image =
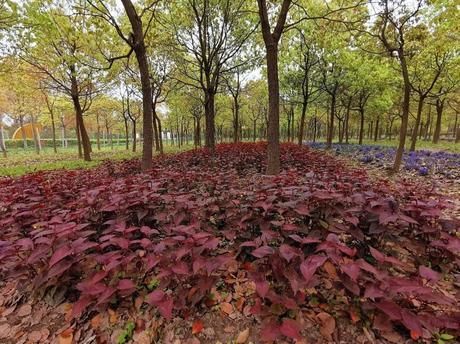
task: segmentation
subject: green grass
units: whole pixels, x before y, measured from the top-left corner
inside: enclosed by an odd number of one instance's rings
[[[57,154],[50,148],[45,148],[38,156],[33,148],[25,149],[12,149],[8,151],[8,157],[4,158],[0,153],[0,176],[18,176],[33,172],[47,170],[67,169],[70,170],[74,169],[91,168],[99,165],[105,160],[122,160],[127,159],[140,158],[141,152],[126,151],[124,146],[114,146],[113,150],[109,147],[102,147],[98,152],[97,147],[93,146],[92,161],[86,162],[78,157],[77,147],[59,148]],[[193,148],[192,146],[184,146],[179,149],[177,146],[165,145],[165,153],[173,153],[186,150]],[[139,150],[143,148],[139,146]]]

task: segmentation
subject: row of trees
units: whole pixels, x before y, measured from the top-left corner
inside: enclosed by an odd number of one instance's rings
[[[366,135],[375,139],[399,137],[399,147],[393,171],[398,171],[407,138],[413,151],[419,138],[439,140],[443,129],[460,140],[459,105],[459,58],[456,43],[458,36],[458,15],[454,1],[422,1],[382,0],[377,3],[360,0],[343,2],[338,0],[326,2],[311,0],[294,1],[188,0],[170,2],[157,0],[140,3],[122,0],[122,7],[104,0],[29,0],[18,4],[3,2],[7,15],[0,17],[0,31],[9,38],[3,47],[1,106],[21,122],[26,113],[34,123],[40,113],[43,122],[50,125],[56,142],[56,123],[73,127],[84,159],[91,160],[91,132],[99,141],[103,126],[108,133],[113,128],[135,139],[139,130],[142,137],[142,169],[152,168],[152,150],[163,151],[163,133],[168,132],[179,145],[191,139],[199,146],[203,135],[205,147],[212,150],[218,140],[266,139],[268,143],[268,174],[277,174],[280,168],[279,153],[280,131],[283,139],[301,144],[307,139],[314,140],[323,135],[330,147],[334,139],[345,143],[355,136],[361,144]],[[73,123],[64,124],[57,108],[73,107]],[[36,108],[25,111],[17,106],[22,92]],[[17,76],[17,87],[7,87],[12,74]],[[158,114],[159,105],[167,109],[165,114]]]

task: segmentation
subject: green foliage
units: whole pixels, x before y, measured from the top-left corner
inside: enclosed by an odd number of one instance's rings
[[[132,337],[134,333],[135,326],[134,322],[130,321],[125,325],[125,326],[124,330],[121,332],[117,339],[117,344],[124,344],[128,342]]]

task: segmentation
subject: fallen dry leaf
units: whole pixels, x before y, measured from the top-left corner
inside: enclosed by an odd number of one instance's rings
[[[225,313],[228,315],[232,314],[233,312],[233,307],[230,303],[226,302],[220,304],[220,309]]]
[[[64,331],[59,334],[58,339],[58,343],[61,344],[72,344],[73,336],[73,330],[72,328],[68,328],[68,329]]]
[[[238,344],[242,344],[246,343],[249,337],[250,331],[249,327],[248,329],[244,330],[245,331],[240,332],[236,340],[236,343]]]
[[[323,269],[326,271],[330,278],[334,280],[338,278],[337,271],[335,267],[331,262],[327,261],[326,261],[323,266]]]
[[[36,343],[40,341],[42,337],[42,335],[41,331],[36,330],[31,332],[30,332],[28,336],[28,340],[34,343]]]
[[[8,338],[10,334],[11,330],[11,326],[10,328],[9,324],[5,323],[5,324],[0,325],[0,339]]]
[[[336,324],[335,319],[329,314],[325,312],[320,312],[322,313],[318,313],[316,317],[320,320],[320,333],[329,340],[332,340],[332,335],[335,330]]]
[[[112,324],[117,323],[118,319],[118,317],[117,313],[113,310],[109,308],[108,310],[109,316],[109,322]]]
[[[96,314],[91,320],[91,327],[94,329],[96,329],[100,327],[102,321],[102,317],[101,314]]]
[[[195,320],[192,325],[192,334],[195,334],[193,335],[200,333],[203,329],[204,326],[202,321],[200,320]]]
[[[31,314],[32,309],[31,305],[28,304],[21,306],[18,310],[16,314],[18,315],[16,316],[22,317],[27,316]]]

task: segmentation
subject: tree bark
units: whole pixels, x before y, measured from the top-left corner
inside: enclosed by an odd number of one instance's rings
[[[83,158],[83,154],[81,141],[81,137],[79,128],[79,124],[77,118],[76,119],[76,128],[75,126],[77,141],[78,154],[79,158]]]
[[[125,138],[125,149],[128,150],[129,150],[129,134],[128,117],[127,119],[124,115],[124,120]]]
[[[162,133],[162,127],[161,120],[158,115],[156,115],[156,119],[157,123],[159,138],[159,150],[160,154],[164,154],[163,140]]]
[[[31,116],[31,121],[32,131],[35,148],[37,155],[40,155],[41,149],[41,144],[39,135],[38,130],[35,124],[35,120],[33,116]]]
[[[132,151],[135,152],[136,152],[137,148],[137,128],[136,124],[137,124],[135,120],[132,120],[132,141],[133,139],[132,146]]]
[[[379,131],[380,117],[377,117],[376,123],[374,131],[374,142],[377,142],[379,138]]]
[[[270,175],[275,175],[279,173],[280,169],[280,153],[279,130],[279,87],[278,64],[278,46],[279,40],[282,34],[287,15],[291,4],[291,0],[283,0],[275,28],[273,34],[271,31],[267,7],[265,0],[258,0],[259,17],[261,24],[262,33],[266,50],[267,75],[268,85],[269,104],[267,136],[268,136],[267,159],[267,168],[266,173]]]
[[[4,134],[2,122],[2,116],[0,113],[0,149],[2,152],[4,158],[7,158],[7,150],[4,139]]]
[[[417,139],[418,136],[421,119],[424,102],[425,98],[423,95],[419,95],[418,105],[416,119],[414,127],[412,133],[410,151],[415,151]]]
[[[438,98],[437,97],[435,107],[436,105],[436,114],[437,112],[435,129],[433,137],[433,141],[434,145],[439,143],[441,131],[442,117],[444,106],[444,104],[445,100],[443,99]]]
[[[403,77],[404,85],[404,92],[402,110],[401,125],[400,130],[398,147],[396,153],[395,160],[393,166],[392,172],[396,173],[399,171],[401,164],[404,151],[407,132],[408,120],[409,116],[410,98],[411,88],[407,64],[403,50],[399,48],[398,55],[400,62]]]
[[[131,25],[132,29],[132,39],[133,37],[132,47],[135,53],[139,68],[142,88],[143,116],[143,150],[141,166],[143,172],[152,169],[153,139],[153,132],[152,93],[149,75],[149,69],[143,32],[142,21],[137,12],[131,0],[121,0]]]
[[[21,130],[21,134],[23,142],[23,148],[26,149],[27,149],[28,146],[24,128],[24,117],[25,116],[21,115],[19,117],[20,126]]]
[[[80,136],[81,142],[80,140],[83,150],[83,157],[85,161],[91,161],[91,154],[90,156],[91,149],[91,145],[89,137],[87,132],[85,126],[83,118],[83,111],[80,102],[78,87],[78,83],[75,74],[75,70],[74,66],[70,66],[71,76],[71,95],[76,115],[76,121],[78,125],[78,132]]]
[[[334,90],[331,95],[331,107],[329,117],[329,127],[327,133],[327,148],[330,149],[332,148],[332,141],[334,138],[334,125],[335,109],[337,101],[336,94],[336,88],[335,86]]]
[[[213,150],[215,147],[215,95],[213,91],[206,90],[205,99],[205,122],[206,126],[205,135],[205,147]]]

